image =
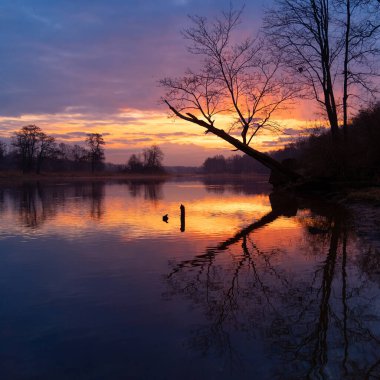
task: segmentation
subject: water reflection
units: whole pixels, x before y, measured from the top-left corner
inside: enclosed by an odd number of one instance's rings
[[[162,185],[166,182],[163,180],[158,180],[154,179],[150,180],[132,180],[127,182],[130,194],[133,197],[139,197],[143,196],[145,200],[155,201],[163,199]]]
[[[0,213],[3,213],[4,211],[5,201],[4,188],[3,190],[0,186]]]
[[[61,212],[70,204],[74,203],[88,210],[88,215],[92,219],[101,221],[105,213],[105,181],[86,181],[84,182],[77,182],[54,184],[35,182],[28,182],[14,185],[10,188],[4,187],[0,187],[0,212],[4,212],[7,203],[6,197],[12,205],[10,209],[17,209],[20,224],[28,228],[35,229],[43,225],[46,221],[51,220]],[[163,181],[150,181],[130,180],[128,181],[116,181],[120,185],[127,185],[130,195],[135,198],[143,197],[143,199],[154,202],[163,198],[162,189]]]
[[[210,182],[205,185],[201,180],[168,182],[127,180],[108,183],[102,181],[23,184],[0,188],[0,367],[3,378],[57,378],[65,372],[76,378],[157,378],[178,379],[212,378],[225,379],[372,379],[380,375],[380,346],[379,251],[358,238],[352,215],[338,205],[301,199],[285,194],[267,194],[260,184]],[[169,214],[169,223],[164,223],[162,217]],[[212,190],[224,186],[223,194]]]
[[[265,378],[287,379],[371,379],[380,377],[380,317],[374,301],[378,301],[377,289],[371,281],[371,274],[380,270],[379,256],[359,244],[352,229],[351,216],[340,205],[303,201],[297,205],[297,200],[271,195],[272,210],[255,222],[241,230],[233,236],[208,249],[202,254],[174,264],[166,279],[169,289],[166,297],[181,296],[191,301],[195,307],[201,308],[207,322],[193,330],[188,344],[193,349],[205,355],[216,354],[223,357],[233,371],[243,368],[246,363],[246,353],[233,342],[237,332],[244,333],[265,347],[272,360],[280,364],[273,367],[270,375],[266,374]],[[306,264],[294,268],[282,261],[287,249],[261,248],[255,240],[255,232],[269,227],[280,217],[294,217],[298,208],[297,220],[304,230],[304,239],[298,248]]]
[[[19,223],[25,227],[35,229],[43,225],[46,221],[51,220],[64,208],[67,203],[73,200],[78,204],[79,203],[83,206],[87,205],[90,217],[96,219],[101,219],[104,213],[104,182],[83,182],[73,183],[69,186],[65,185],[46,184],[36,183],[23,183],[18,186],[14,186],[8,191],[3,190],[3,198],[7,194],[13,209],[18,209]]]
[[[235,194],[255,194],[266,193],[270,190],[270,186],[266,177],[264,176],[260,176],[250,175],[249,177],[231,176],[214,176],[206,177],[202,178],[202,182],[208,192],[216,194],[223,194],[227,192],[231,192]]]
[[[11,192],[10,196],[16,206],[18,204],[18,210],[20,223],[26,227],[32,228],[36,228],[45,222],[47,218],[55,215],[57,211],[56,208],[56,203],[51,201],[55,196],[55,194],[45,190],[38,184],[31,184],[27,183],[21,185],[15,192]]]
[[[92,218],[99,219],[101,219],[104,214],[104,183],[100,182],[93,182],[91,185],[91,210],[90,214]]]

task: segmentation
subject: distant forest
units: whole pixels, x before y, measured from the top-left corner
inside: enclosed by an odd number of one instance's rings
[[[5,171],[14,171],[21,170],[24,174],[31,173],[39,174],[43,171],[88,171],[95,172],[103,169],[105,156],[104,149],[105,142],[102,135],[98,133],[88,133],[82,145],[73,145],[62,143],[57,144],[54,137],[48,135],[39,127],[35,125],[28,125],[23,127],[12,135],[10,146],[0,140],[0,170]]]
[[[24,174],[48,172],[105,172],[142,173],[165,173],[162,163],[164,155],[158,146],[154,145],[143,150],[141,154],[133,154],[125,165],[105,163],[105,142],[102,134],[98,133],[91,133],[87,134],[82,144],[75,144],[57,143],[54,137],[48,135],[39,127],[35,125],[28,125],[23,127],[12,135],[10,145],[0,140],[0,170],[4,172],[16,171],[20,171]]]
[[[251,157],[247,155],[235,155],[231,157],[226,158],[222,155],[215,155],[217,156],[210,157],[205,160],[201,168],[203,173],[210,174],[219,174],[228,173],[232,174],[255,173],[268,174],[269,170],[260,163]]]

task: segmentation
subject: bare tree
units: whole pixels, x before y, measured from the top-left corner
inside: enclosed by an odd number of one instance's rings
[[[336,0],[338,9],[343,13],[343,20],[341,23],[344,27],[344,41],[343,78],[343,96],[342,101],[343,123],[342,125],[345,139],[347,139],[347,130],[349,111],[348,96],[356,96],[360,95],[354,89],[358,87],[371,95],[376,95],[378,92],[373,80],[378,74],[375,63],[380,52],[378,44],[378,40],[380,31],[380,8],[379,1],[369,0]],[[353,93],[350,92],[353,88]]]
[[[156,145],[152,145],[152,146],[143,150],[142,154],[132,154],[127,163],[127,169],[131,172],[140,173],[144,172],[151,173],[162,173],[165,171],[162,163],[164,158],[164,154],[160,147]]]
[[[349,96],[359,97],[362,89],[371,94],[375,94],[375,88],[371,85],[375,71],[373,67],[374,59],[379,51],[377,45],[379,29],[379,3],[373,0],[276,0],[274,8],[267,12],[264,22],[264,29],[272,44],[280,54],[281,60],[293,75],[296,81],[304,85],[311,97],[315,99],[324,111],[328,119],[334,144],[338,144],[339,136],[339,118],[343,115],[343,128],[346,134],[349,113],[348,102]]]
[[[43,159],[49,155],[55,147],[54,138],[47,135],[43,132],[41,128],[35,125],[28,125],[21,128],[22,129],[14,134],[12,143],[21,159],[21,167],[24,173],[31,172],[35,166],[35,168],[37,173],[39,173]]]
[[[143,151],[143,155],[144,163],[143,161],[144,168],[148,171],[160,171],[163,169],[162,165],[163,157],[164,159],[164,154],[158,145],[154,145],[149,148],[148,148]]]
[[[132,154],[129,159],[127,163],[127,169],[132,172],[142,172],[143,170],[143,163],[141,159],[140,154]]]
[[[56,152],[56,148],[55,139],[52,137],[47,135],[43,132],[40,132],[39,137],[39,147],[37,152],[36,163],[36,173],[38,174],[40,173],[42,164],[45,158],[50,157],[52,157]]]
[[[0,160],[1,160],[5,157],[7,150],[7,145],[2,141],[0,141]]]
[[[256,159],[266,166],[285,175],[289,179],[294,180],[299,179],[299,175],[288,169],[269,156],[258,151],[250,146],[255,136],[262,130],[279,131],[279,126],[273,121],[272,116],[286,106],[298,93],[298,87],[288,79],[286,75],[280,74],[280,61],[279,57],[274,58],[266,53],[263,42],[259,39],[249,37],[236,42],[239,38],[235,34],[241,18],[242,10],[236,11],[231,8],[228,12],[224,12],[221,17],[210,22],[205,17],[191,16],[192,26],[183,32],[184,37],[189,43],[189,52],[201,58],[202,66],[198,73],[189,69],[183,78],[166,78],[161,81],[161,85],[165,87],[167,91],[164,101],[177,117],[200,126],[231,144],[236,148]],[[231,121],[227,130],[216,128],[216,121],[219,114],[229,117]]]
[[[87,161],[89,156],[89,152],[83,147],[79,145],[75,144],[74,146],[70,147],[70,159],[77,163],[82,163]]]
[[[22,129],[14,134],[12,144],[14,146],[21,159],[21,168],[24,173],[29,172],[32,170],[38,142],[38,137],[41,132],[41,128],[34,125],[30,125],[20,128]]]
[[[96,168],[98,168],[104,160],[105,158],[103,145],[105,145],[105,142],[103,138],[102,134],[96,133],[92,133],[87,135],[87,137],[85,141],[89,149],[89,159],[91,163],[91,171],[94,172]]]

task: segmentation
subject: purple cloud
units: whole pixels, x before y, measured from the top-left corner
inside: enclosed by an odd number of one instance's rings
[[[187,14],[212,15],[229,5],[229,1],[205,0],[148,0],[139,2],[132,0],[111,0],[106,2],[98,0],[56,1],[44,0],[26,1],[3,0],[0,6],[0,20],[2,27],[0,38],[0,53],[3,58],[1,76],[2,90],[0,94],[1,115],[19,115],[27,113],[54,113],[63,112],[69,107],[81,107],[83,113],[113,113],[122,107],[145,109],[157,108],[161,90],[157,86],[157,80],[168,75],[180,75],[192,61],[186,51],[179,31],[188,23]],[[247,20],[251,25],[265,1],[252,1],[246,8]]]

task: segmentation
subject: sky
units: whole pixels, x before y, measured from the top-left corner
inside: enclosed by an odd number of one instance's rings
[[[194,14],[211,17],[229,6],[229,1],[218,0],[6,0],[0,0],[0,55],[1,59],[0,82],[0,140],[8,141],[13,132],[28,124],[36,124],[58,141],[72,144],[83,142],[87,133],[102,133],[106,142],[106,158],[108,162],[125,163],[132,153],[137,153],[154,144],[158,144],[165,153],[164,165],[200,165],[206,157],[218,154],[235,154],[227,144],[204,132],[201,128],[169,118],[168,109],[160,100],[165,91],[158,86],[158,81],[164,77],[182,75],[187,68],[198,63],[187,51],[180,31],[190,24],[188,16]],[[281,119],[287,135],[260,135],[256,147],[265,151],[281,146],[295,137],[305,122],[305,116],[298,110],[289,110]],[[251,0],[246,2],[242,21],[247,29],[258,30],[265,7],[271,0]],[[237,0],[232,3],[238,7],[244,3]]]

